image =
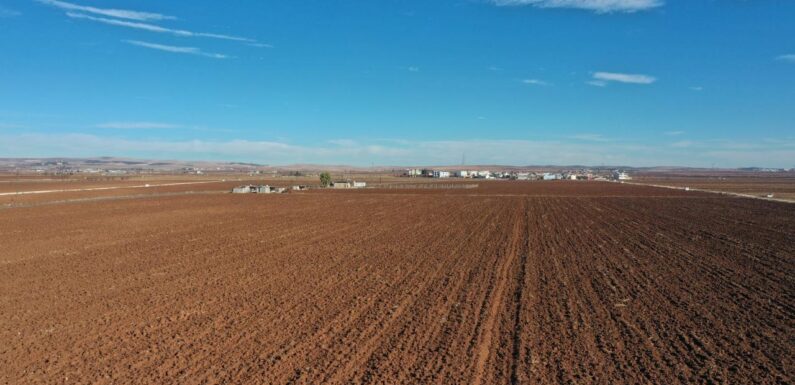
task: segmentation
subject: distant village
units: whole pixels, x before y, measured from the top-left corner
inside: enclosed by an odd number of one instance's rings
[[[620,170],[615,170],[609,175],[602,175],[596,174],[589,170],[581,170],[557,172],[545,172],[541,173],[531,172],[505,172],[501,171],[493,172],[486,170],[469,170],[449,171],[429,169],[409,169],[402,175],[406,177],[445,178],[493,179],[522,180],[613,180],[624,181],[633,179],[627,172]]]

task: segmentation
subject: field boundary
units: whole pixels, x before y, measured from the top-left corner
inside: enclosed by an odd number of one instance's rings
[[[30,203],[14,204],[12,203],[0,205],[0,210],[5,209],[10,209],[36,207],[43,206],[76,203],[81,203],[101,201],[126,200],[155,197],[164,197],[188,195],[206,195],[227,193],[227,190],[217,190],[213,191],[191,191],[149,194],[140,194],[130,195],[112,196],[94,197],[80,198],[51,201]]]
[[[397,183],[375,184],[371,185],[370,188],[377,189],[471,189],[478,188],[480,184],[446,183],[437,183],[429,182],[427,183]]]
[[[668,189],[687,191],[703,192],[708,193],[732,196],[737,197],[754,199],[793,204],[795,201],[778,198],[771,198],[747,194],[724,191],[713,190],[697,188],[654,184],[647,183],[629,182],[625,181],[621,183],[624,184],[639,186],[645,186]]]
[[[145,188],[162,187],[187,185],[217,183],[225,182],[222,180],[210,180],[212,181],[183,182],[159,184],[150,184],[126,186],[117,186],[99,187],[76,189],[65,189],[43,190],[30,191],[8,192],[0,193],[0,196],[33,195],[31,194],[61,193],[66,192],[76,192],[97,191],[121,189]]]

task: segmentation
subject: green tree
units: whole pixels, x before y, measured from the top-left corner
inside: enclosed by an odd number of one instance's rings
[[[323,187],[327,187],[330,186],[331,182],[331,175],[327,172],[322,172],[320,175],[320,182]]]

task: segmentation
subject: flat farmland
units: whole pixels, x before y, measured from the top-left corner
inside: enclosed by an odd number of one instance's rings
[[[795,377],[795,206],[785,203],[603,182],[484,182],[474,189],[422,189],[301,192],[281,195],[185,194],[0,208],[0,384],[722,384],[792,384]]]
[[[675,174],[669,175],[661,175],[649,174],[638,177],[636,182],[677,187],[687,187],[712,191],[733,193],[759,197],[764,197],[772,193],[775,198],[795,202],[795,173],[771,173],[759,172],[757,173],[728,173],[724,175],[679,175]]]

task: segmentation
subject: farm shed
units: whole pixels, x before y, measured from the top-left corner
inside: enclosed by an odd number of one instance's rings
[[[232,192],[234,193],[241,194],[252,193],[256,193],[257,191],[257,187],[252,185],[248,185],[246,186],[240,186],[233,188]]]

